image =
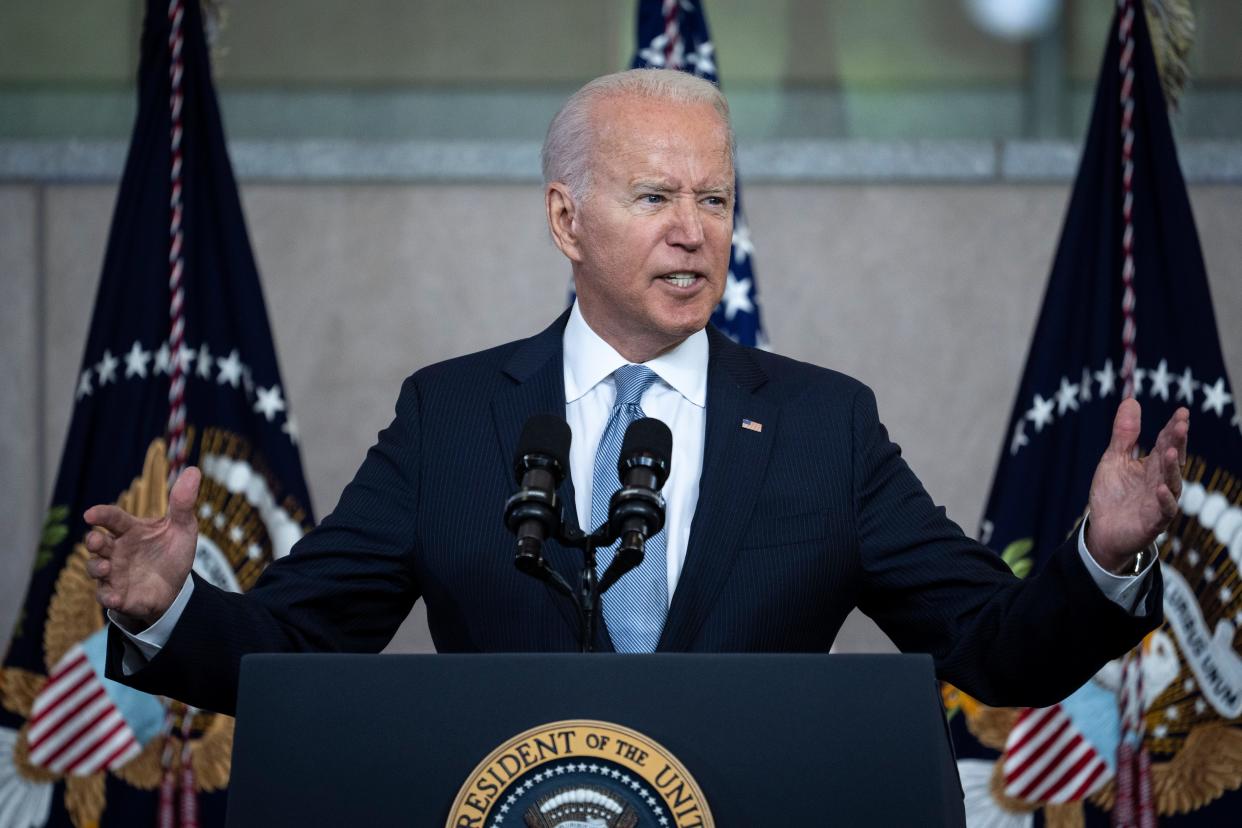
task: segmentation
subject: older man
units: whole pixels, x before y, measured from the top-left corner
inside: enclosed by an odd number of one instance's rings
[[[990,703],[1041,704],[1063,696],[1160,622],[1160,571],[1137,559],[1175,514],[1188,428],[1187,411],[1176,412],[1147,459],[1133,459],[1140,406],[1123,402],[1090,492],[1090,524],[1058,550],[1041,573],[1021,582],[989,551],[969,539],[933,504],[880,424],[870,389],[838,373],[734,345],[706,324],[725,286],[732,227],[734,152],[726,102],[713,86],[682,73],[637,69],[596,79],[573,96],[553,121],[544,147],[545,201],[552,239],[570,261],[579,300],[540,335],[420,370],[404,382],[392,424],[382,432],[334,511],[245,595],[226,594],[192,575],[198,471],[191,468],[175,483],[166,518],[143,522],[107,505],[88,509],[90,570],[111,620],[109,672],[127,683],[211,709],[233,710],[240,656],[259,651],[379,651],[420,596],[438,649],[451,652],[576,650],[577,625],[569,600],[513,569],[498,511],[510,488],[510,461],[524,420],[538,412],[564,415],[575,433],[566,490],[570,516],[587,528],[617,481],[603,477],[616,462],[601,437],[625,418],[645,414],[667,422],[675,436],[667,523],[625,589],[607,595],[597,649],[629,651],[826,651],[848,612],[859,605],[904,649],[932,653],[940,675]],[[549,542],[549,563],[571,578],[579,554]]]

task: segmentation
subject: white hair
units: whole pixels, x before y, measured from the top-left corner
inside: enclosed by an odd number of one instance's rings
[[[574,199],[584,199],[590,188],[590,155],[595,136],[592,112],[594,104],[603,99],[624,96],[631,96],[668,101],[681,104],[710,104],[720,116],[728,135],[728,148],[731,164],[735,153],[735,143],[727,100],[715,84],[685,72],[674,70],[645,68],[628,70],[599,77],[589,82],[570,97],[551,122],[541,152],[542,171],[545,185],[554,181],[565,183]]]

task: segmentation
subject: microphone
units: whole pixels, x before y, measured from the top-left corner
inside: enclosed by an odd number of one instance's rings
[[[541,550],[543,541],[555,535],[561,526],[561,506],[555,492],[565,478],[572,435],[569,426],[562,418],[552,415],[535,415],[528,419],[523,428],[514,460],[515,478],[521,488],[506,501],[504,516],[505,524],[517,537],[515,564],[521,572],[543,578],[547,572]]]
[[[618,473],[622,487],[613,496],[610,503],[609,525],[620,539],[620,547],[600,582],[600,593],[643,560],[645,540],[655,535],[662,529],[665,519],[665,502],[659,491],[668,477],[671,459],[672,435],[666,424],[654,418],[642,418],[630,424],[624,436],[618,462]]]

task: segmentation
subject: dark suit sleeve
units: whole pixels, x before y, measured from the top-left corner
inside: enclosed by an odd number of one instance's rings
[[[419,476],[419,392],[413,377],[403,384],[394,420],[379,436],[352,482],[345,489],[335,511],[296,544],[290,555],[270,565],[251,591],[244,595],[224,592],[196,577],[194,592],[164,648],[140,672],[123,676],[121,633],[109,630],[107,676],[144,691],[170,696],[198,707],[232,714],[235,709],[240,659],[250,652],[378,652],[387,644],[420,594],[412,566],[421,483]]]
[[[1146,616],[1135,618],[1104,596],[1082,563],[1074,535],[1059,547],[1035,575],[1019,581],[997,554],[970,539],[931,500],[878,419],[873,392],[863,387],[856,395],[853,408],[853,466],[855,509],[863,575],[860,606],[904,652],[927,652],[934,657],[938,676],[986,703],[1001,706],[1045,706],[1059,701],[1089,679],[1104,663],[1126,651],[1161,622],[1162,587],[1157,570],[1146,600]]]

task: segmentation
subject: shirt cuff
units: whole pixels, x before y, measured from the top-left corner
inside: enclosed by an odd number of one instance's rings
[[[111,610],[106,611],[108,618],[124,636],[124,649],[122,661],[122,667],[124,675],[131,675],[139,671],[153,658],[157,655],[166,643],[192,594],[194,586],[193,578],[188,576],[174,601],[161,617],[149,627],[137,633],[131,633],[117,618]]]
[[[1145,603],[1151,584],[1151,570],[1158,557],[1158,553],[1154,543],[1146,552],[1147,561],[1142,571],[1133,574],[1117,575],[1103,568],[1088,551],[1085,541],[1086,518],[1080,525],[1078,536],[1078,550],[1084,564],[1093,580],[1106,597],[1130,614],[1137,617],[1143,617],[1147,615]]]

